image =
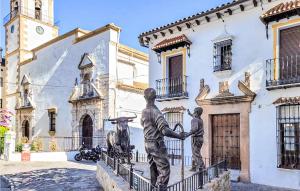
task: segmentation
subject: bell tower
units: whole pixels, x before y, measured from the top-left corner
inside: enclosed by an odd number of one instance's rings
[[[54,24],[54,19],[53,0],[10,0],[10,12],[4,19],[4,24],[6,31],[6,54],[10,54],[10,53],[19,49],[21,51],[29,51],[50,40],[58,36],[58,28]]]
[[[34,57],[32,50],[37,47],[53,39],[58,36],[58,27],[54,23],[54,0],[10,0],[10,13],[4,18],[5,36],[5,54],[7,66],[5,74],[5,81],[9,83],[4,83],[4,98],[3,102],[4,108],[14,110],[16,107],[18,97],[20,94],[20,83],[22,76],[20,76],[20,66],[25,61]]]

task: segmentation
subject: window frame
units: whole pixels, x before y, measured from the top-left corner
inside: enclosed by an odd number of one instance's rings
[[[55,133],[56,129],[56,112],[54,111],[49,111],[49,131],[54,131]]]
[[[284,105],[280,105],[276,107],[276,117],[277,126],[276,130],[277,142],[277,168],[300,170],[300,104],[286,104]],[[293,127],[293,130],[290,128]]]
[[[231,38],[223,40],[215,42],[214,41],[213,48],[213,71],[216,72],[223,71],[227,71],[232,69],[232,49],[233,45],[232,40]],[[229,57],[229,60],[227,64],[224,64],[227,62],[224,60],[228,59]],[[230,48],[225,48],[225,47],[229,47]],[[226,52],[227,50],[228,52],[228,53]]]

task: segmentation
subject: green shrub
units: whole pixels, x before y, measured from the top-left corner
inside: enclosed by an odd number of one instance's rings
[[[0,153],[1,155],[4,151],[4,136],[5,134],[8,130],[6,127],[0,126]]]
[[[15,152],[22,152],[22,146],[23,144],[19,142],[20,143],[17,143],[15,148]]]

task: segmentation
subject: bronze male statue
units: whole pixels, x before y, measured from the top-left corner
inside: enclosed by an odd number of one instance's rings
[[[151,184],[158,187],[160,191],[166,191],[169,180],[170,172],[170,165],[169,163],[167,149],[164,142],[164,136],[174,138],[180,139],[184,140],[188,135],[188,133],[181,133],[179,134],[170,129],[167,122],[160,111],[155,104],[156,92],[153,88],[149,88],[144,91],[144,97],[147,103],[146,107],[142,113],[141,123],[144,129],[145,149],[148,155],[149,165],[150,163]]]
[[[198,107],[194,109],[194,113],[192,114],[188,109],[188,114],[193,118],[191,121],[191,130],[189,134],[189,135],[193,135],[191,137],[192,157],[192,169],[191,167],[190,171],[195,171],[200,168],[205,168],[205,165],[203,161],[201,153],[201,149],[203,144],[203,136],[204,134],[203,121],[201,118],[202,112],[203,114],[203,109],[200,107]]]

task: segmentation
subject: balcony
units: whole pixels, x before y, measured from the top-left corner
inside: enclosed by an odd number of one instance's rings
[[[293,56],[289,56],[278,58],[266,60],[266,86],[267,90],[270,90],[283,88],[296,87],[300,86],[300,55],[295,55]]]
[[[172,78],[173,79],[168,78],[156,80],[157,102],[158,101],[176,100],[181,99],[186,99],[188,98],[187,85],[187,76],[182,76],[184,77]]]
[[[49,24],[53,24],[53,18],[48,16],[49,15],[37,14],[35,10],[30,9],[22,7],[19,7],[17,8],[11,12],[6,16],[4,17],[3,21],[3,25],[7,24],[8,22],[19,15],[22,15],[30,17],[36,19],[41,20],[41,21]]]

